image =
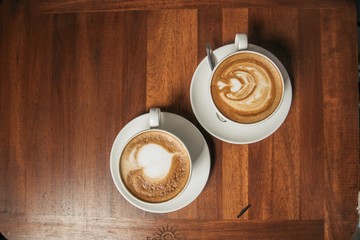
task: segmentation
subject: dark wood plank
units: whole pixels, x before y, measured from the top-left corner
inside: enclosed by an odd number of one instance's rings
[[[249,145],[249,202],[252,206],[249,216],[250,219],[298,219],[299,211],[299,182],[300,166],[299,157],[300,155],[298,143],[299,133],[296,122],[298,122],[297,108],[299,107],[299,100],[297,97],[297,89],[295,85],[294,92],[294,102],[289,117],[279,129],[270,137],[257,143]],[[249,42],[258,45],[267,49],[280,59],[291,76],[292,76],[292,61],[296,66],[296,46],[298,35],[297,21],[298,17],[297,9],[286,9],[273,8],[269,9],[249,9]],[[296,79],[292,82],[297,84]]]
[[[274,198],[274,205],[277,207],[276,218],[283,219],[299,219],[301,209],[300,204],[301,195],[300,191],[301,181],[300,182],[301,169],[300,134],[301,134],[300,127],[301,94],[300,87],[303,83],[299,80],[303,73],[298,70],[299,66],[299,37],[302,34],[299,29],[299,15],[297,9],[292,9],[281,13],[277,10],[273,12],[271,19],[273,20],[279,13],[286,21],[276,24],[271,24],[271,27],[265,25],[260,32],[260,40],[267,36],[262,44],[276,55],[284,65],[290,77],[292,85],[292,102],[289,114],[280,128],[273,134],[274,142],[274,160],[273,164],[275,169],[274,174],[274,195],[280,196]]]
[[[10,9],[9,14],[4,13],[2,23],[2,38],[1,47],[12,59],[5,62],[1,82],[1,89],[6,92],[2,110],[1,121],[8,130],[1,131],[2,139],[9,139],[1,143],[2,169],[7,180],[1,182],[1,212],[5,214],[52,214],[78,216],[102,216],[106,215],[143,216],[143,211],[135,209],[120,196],[113,183],[109,171],[109,155],[113,140],[118,132],[129,120],[145,112],[146,50],[146,42],[134,41],[138,37],[146,37],[146,20],[136,12],[130,13],[83,15],[27,15],[21,4],[18,8],[7,5]],[[16,190],[9,185],[10,178],[17,185]],[[130,107],[120,103],[133,101]],[[134,24],[125,24],[128,20]],[[138,71],[130,71],[136,67]]]
[[[299,59],[302,63],[297,70],[297,79],[293,80],[300,82],[297,86],[301,103],[300,110],[300,149],[312,149],[307,151],[302,151],[299,160],[301,161],[300,188],[300,219],[321,219],[324,215],[324,211],[323,207],[324,203],[324,163],[323,148],[324,138],[323,125],[324,113],[322,83],[322,75],[321,70],[315,63],[321,62],[320,35],[320,22],[319,17],[321,13],[317,10],[305,11],[299,10]],[[306,36],[312,36],[311,38]]]
[[[202,128],[202,126],[194,119],[197,127],[201,130],[207,141],[211,152],[211,172],[208,181],[204,190],[200,196],[198,203],[199,219],[218,219],[222,217],[222,194],[220,194],[222,187],[222,182],[221,141],[214,138]],[[211,47],[214,49],[222,45],[221,37],[222,25],[221,26],[222,18],[221,9],[198,9],[198,63],[200,63],[206,55],[205,44],[210,43]]]
[[[353,5],[354,2],[347,0],[343,1],[335,0],[328,1],[324,0],[314,2],[310,0],[282,0],[278,1],[244,0],[240,1],[234,0],[227,0],[205,1],[201,0],[193,1],[180,0],[172,1],[160,0],[152,1],[154,0],[139,1],[141,0],[133,1],[119,1],[115,2],[110,0],[104,1],[96,1],[92,0],[82,1],[78,0],[74,1],[67,0],[63,1],[58,0],[54,1],[44,0],[32,1],[32,8],[42,12],[53,13],[76,12],[91,12],[102,11],[147,10],[170,9],[197,8],[245,8],[252,7],[257,8],[276,7],[280,6],[284,7],[311,8],[339,8]]]
[[[104,90],[108,90],[112,89],[116,94],[108,96],[115,99],[104,102],[107,104],[113,103],[105,115],[112,116],[111,121],[116,130],[112,132],[104,130],[108,137],[106,138],[107,146],[104,153],[104,158],[109,157],[110,150],[116,134],[130,121],[136,117],[146,112],[146,48],[148,44],[143,40],[147,38],[147,12],[127,12],[122,15],[116,15],[105,25],[109,27],[104,34],[112,40],[103,42],[104,46],[108,42],[112,43],[106,48],[109,56],[112,56],[111,62],[104,62],[101,68],[110,81],[108,86],[104,86]],[[113,211],[111,215],[118,217],[121,216],[144,216],[144,212],[136,208],[123,199],[112,182],[107,182],[107,186],[111,186],[112,192],[111,211]],[[121,49],[117,49],[117,46],[121,46]],[[124,32],[119,32],[122,28]],[[119,69],[114,72],[113,69]],[[106,168],[110,167],[106,164]],[[115,54],[112,52],[116,50]]]
[[[83,188],[75,190],[83,207],[84,214],[93,216],[109,214],[102,210],[111,211],[113,206],[121,216],[142,216],[143,212],[132,207],[116,190],[109,175],[103,175],[98,172],[108,172],[109,170],[108,159],[112,143],[118,131],[128,122],[135,117],[145,112],[146,70],[146,44],[140,41],[141,37],[146,37],[146,17],[133,13],[117,13],[112,14],[80,14],[76,16],[76,40],[75,44],[78,55],[76,59],[76,65],[84,68],[72,71],[78,72],[73,94],[76,109],[73,117],[74,125],[78,124],[75,129],[74,144],[76,148],[71,149],[75,161],[79,159],[79,167],[83,169],[83,173],[74,185]],[[110,133],[104,129],[109,123],[117,129]],[[113,202],[106,201],[109,194],[114,194]],[[131,20],[131,24],[126,23]],[[88,149],[93,152],[88,153]]]
[[[51,185],[53,177],[51,164],[49,164],[49,160],[57,153],[51,149],[44,146],[44,142],[49,142],[52,138],[51,114],[52,104],[49,100],[51,97],[51,81],[42,81],[45,79],[51,79],[51,73],[49,70],[52,66],[52,42],[53,16],[42,17],[37,15],[30,14],[26,24],[29,28],[29,34],[26,42],[27,50],[29,55],[25,58],[27,71],[21,84],[22,88],[23,108],[20,112],[23,114],[23,122],[17,130],[21,132],[21,137],[24,141],[20,158],[25,160],[24,164],[26,171],[24,175],[26,184],[26,188],[22,190],[25,194],[26,204],[26,214],[41,213],[45,214],[48,210],[45,206],[47,194],[51,192],[52,187]],[[39,26],[42,26],[43,33],[38,35]],[[33,162],[28,160],[33,158]]]
[[[65,217],[41,216],[43,217],[23,218],[17,218],[7,222],[3,226],[2,230],[4,235],[10,239],[20,239],[25,237],[33,239],[46,238],[59,238],[63,237],[65,233],[73,238],[95,238],[138,239],[158,239],[162,235],[175,236],[182,239],[205,239],[257,239],[262,240],[271,239],[318,240],[323,239],[323,221],[252,221],[248,222],[236,221],[194,220],[157,220],[126,218],[119,219],[113,218],[95,218],[73,217]]]
[[[126,216],[142,216],[143,211],[129,211],[131,205],[120,196],[113,184],[109,174],[103,175],[98,172],[109,172],[108,159],[113,140],[121,127],[134,117],[145,111],[145,87],[134,89],[133,84],[144,86],[145,78],[145,61],[139,60],[141,45],[134,46],[126,36],[141,33],[141,23],[137,29],[129,30],[124,23],[129,16],[119,12],[118,14],[97,14],[93,15],[85,14],[74,15],[73,18],[65,15],[57,15],[56,22],[54,44],[54,52],[59,55],[54,56],[53,88],[55,100],[54,115],[53,123],[60,122],[59,126],[53,126],[60,132],[54,134],[54,146],[60,146],[66,155],[61,158],[54,157],[58,162],[56,174],[61,174],[53,180],[53,185],[63,190],[57,191],[57,197],[48,194],[47,202],[55,201],[53,205],[57,207],[57,213],[68,215],[81,216],[85,215],[98,216],[120,213]],[[136,58],[139,70],[136,74],[128,74],[128,68],[132,68]],[[128,108],[127,105],[119,106],[121,102],[131,101],[134,97],[138,101],[132,104],[132,108]],[[112,196],[113,202],[109,202],[108,196]],[[65,182],[57,180],[65,178]],[[111,128],[112,132],[104,131]],[[118,32],[113,31],[114,26]]]
[[[29,16],[27,12],[26,4],[8,4],[1,5],[0,12],[0,48],[1,52],[0,65],[0,104],[1,108],[0,113],[0,152],[1,162],[0,173],[3,179],[0,183],[0,210],[1,214],[10,215],[10,214],[25,215],[26,209],[26,200],[25,196],[26,182],[25,175],[26,171],[25,162],[26,161],[23,148],[25,144],[20,130],[24,122],[24,114],[22,111],[24,103],[23,93],[24,91],[22,85],[26,80],[28,50],[27,45],[27,40],[30,29],[27,25]],[[15,191],[12,186],[17,186]]]
[[[356,18],[355,9],[350,9],[346,13],[339,10],[326,10],[321,11],[321,27],[322,31],[321,40],[321,59],[322,63],[324,112],[324,158],[325,162],[324,171],[325,184],[324,189],[325,195],[324,212],[324,220],[326,224],[325,231],[325,235],[326,239],[350,239],[354,230],[354,223],[357,223],[358,219],[355,208],[357,206],[358,180],[359,168],[358,164],[359,154],[359,126],[358,103],[359,96],[357,78],[357,53],[356,48],[357,44],[356,29]]]

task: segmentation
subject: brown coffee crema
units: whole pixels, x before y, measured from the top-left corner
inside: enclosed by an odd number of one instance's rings
[[[125,184],[127,189],[137,198],[146,202],[153,203],[158,203],[170,200],[179,194],[187,184],[190,175],[191,161],[187,151],[179,141],[171,135],[161,131],[154,130],[150,130],[136,136],[126,145],[120,158],[120,172],[122,179]]]
[[[283,80],[281,74],[271,61],[259,54],[248,52],[241,52],[231,56],[225,60],[216,68],[211,81],[211,96],[217,108],[224,116],[233,121],[246,124],[259,122],[270,116],[277,108],[281,101],[283,93]]]

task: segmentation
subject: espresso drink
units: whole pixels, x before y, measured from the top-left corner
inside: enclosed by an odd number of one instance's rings
[[[120,159],[120,171],[122,180],[125,184],[127,189],[137,198],[144,201],[154,203],[164,202],[173,198],[181,192],[187,184],[190,174],[191,163],[190,157],[186,149],[178,139],[171,135],[165,132],[157,130],[150,130],[139,134],[130,140],[124,149]]]
[[[259,54],[251,52],[240,52],[229,57],[225,60],[216,68],[211,80],[211,95],[214,103],[217,108],[224,116],[233,121],[246,124],[258,122],[267,118],[277,109],[281,101],[283,93],[283,80],[281,74],[271,61]]]

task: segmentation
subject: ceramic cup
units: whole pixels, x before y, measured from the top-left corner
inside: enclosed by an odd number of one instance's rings
[[[124,188],[132,197],[144,203],[151,204],[159,204],[171,201],[184,192],[190,180],[192,172],[192,165],[191,156],[186,146],[178,137],[171,133],[161,129],[161,112],[159,108],[151,108],[149,114],[149,124],[150,128],[137,133],[130,138],[124,146],[121,152],[119,163],[119,169],[118,173]]]
[[[214,108],[219,121],[245,125],[261,123],[271,118],[278,109],[282,102],[284,95],[284,80],[281,72],[278,67],[270,58],[259,52],[248,49],[248,39],[245,33],[240,33],[235,35],[235,46],[234,53],[228,55],[219,61],[212,72],[208,84],[208,89],[211,102]]]

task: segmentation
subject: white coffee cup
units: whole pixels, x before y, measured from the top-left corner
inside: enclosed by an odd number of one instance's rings
[[[214,108],[219,121],[245,125],[262,123],[272,117],[280,107],[284,96],[284,80],[281,72],[278,67],[270,58],[259,52],[254,51],[248,48],[248,39],[245,33],[240,33],[235,35],[234,48],[234,52],[220,60],[213,70],[208,82],[208,89],[211,102]]]
[[[149,128],[133,135],[126,143],[121,151],[119,162],[119,169],[118,173],[123,187],[134,199],[143,203],[150,204],[158,204],[174,200],[184,192],[188,185],[191,178],[192,170],[191,156],[183,141],[173,134],[165,130],[161,129],[161,112],[159,108],[151,108],[149,112]]]

